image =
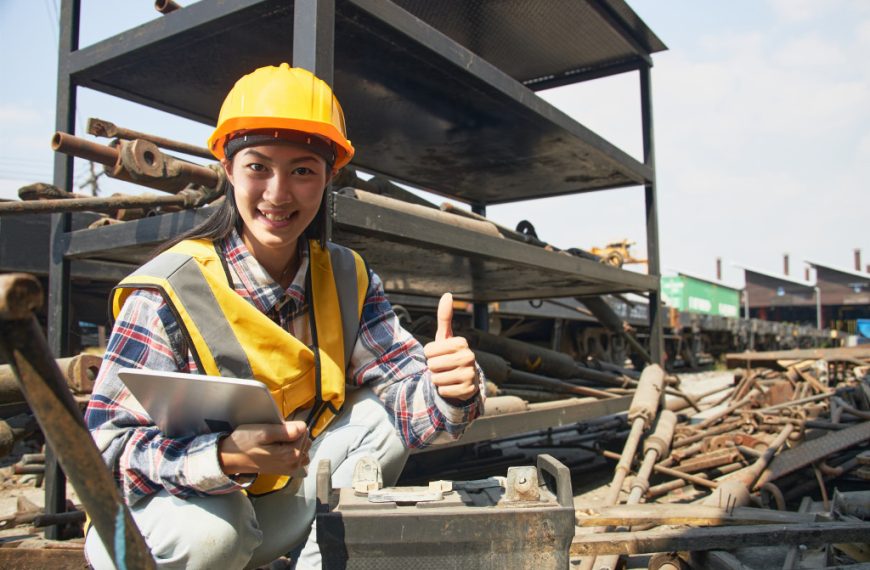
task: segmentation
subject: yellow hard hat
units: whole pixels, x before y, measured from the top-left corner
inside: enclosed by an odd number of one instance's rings
[[[225,158],[225,145],[234,135],[249,131],[266,129],[287,130],[316,135],[333,143],[335,151],[335,170],[349,163],[355,152],[351,143],[347,138],[343,112],[330,87],[307,70],[300,68],[291,68],[286,62],[276,66],[261,67],[238,80],[225,99],[220,111],[217,127],[208,140],[208,147],[219,160]]]

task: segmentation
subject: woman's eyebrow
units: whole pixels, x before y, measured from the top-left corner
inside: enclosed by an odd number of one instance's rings
[[[274,159],[254,149],[249,148],[244,151],[247,155],[252,155],[258,159],[272,163],[275,163]],[[310,161],[318,162],[318,156],[311,154],[292,159],[285,161],[289,164],[293,164]]]

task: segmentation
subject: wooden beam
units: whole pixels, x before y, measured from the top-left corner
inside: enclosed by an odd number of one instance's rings
[[[602,554],[625,554],[629,555],[680,551],[730,550],[735,548],[775,544],[782,545],[801,544],[811,547],[832,543],[863,542],[870,536],[870,523],[854,523],[831,522],[821,523],[784,525],[778,524],[705,528],[659,529],[648,531],[601,533],[575,536],[570,549],[571,556],[590,556]]]

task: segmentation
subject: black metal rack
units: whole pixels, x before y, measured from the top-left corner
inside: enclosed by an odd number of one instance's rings
[[[486,301],[643,291],[649,293],[651,354],[660,362],[662,354],[657,216],[650,81],[651,54],[666,48],[622,0],[528,1],[388,0],[203,0],[87,47],[78,50],[80,0],[63,0],[61,14],[56,130],[73,133],[77,86],[86,87],[207,124],[215,124],[222,98],[237,78],[259,66],[285,61],[309,69],[332,85],[344,107],[349,133],[358,151],[354,165],[468,203],[480,214],[491,204],[637,185],[645,187],[649,275],[643,275],[611,268],[595,262],[380,209],[344,196],[333,196],[332,231],[337,241],[361,250],[394,292],[433,295],[449,289],[476,303],[475,323],[484,324]],[[49,342],[56,354],[66,354],[71,259],[137,263],[151,246],[191,226],[202,214],[185,212],[95,229],[71,231],[68,213],[53,216],[49,294]],[[629,71],[639,72],[644,159],[641,163],[535,95],[535,90]],[[72,158],[58,154],[55,159],[54,185],[71,188]]]

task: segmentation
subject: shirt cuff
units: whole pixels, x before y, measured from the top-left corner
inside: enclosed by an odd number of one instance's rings
[[[186,476],[188,486],[200,492],[208,494],[212,493],[219,494],[230,492],[244,488],[244,480],[236,480],[224,473],[221,467],[218,455],[218,442],[227,433],[211,433],[198,436],[191,442],[185,468]]]
[[[442,397],[435,386],[432,386],[434,393],[433,397],[437,408],[445,417],[450,424],[460,424],[469,422],[479,416],[483,414],[485,399],[485,385],[486,379],[482,368],[475,362],[478,375],[478,392],[473,396],[467,400],[459,401],[452,399],[448,400]]]

